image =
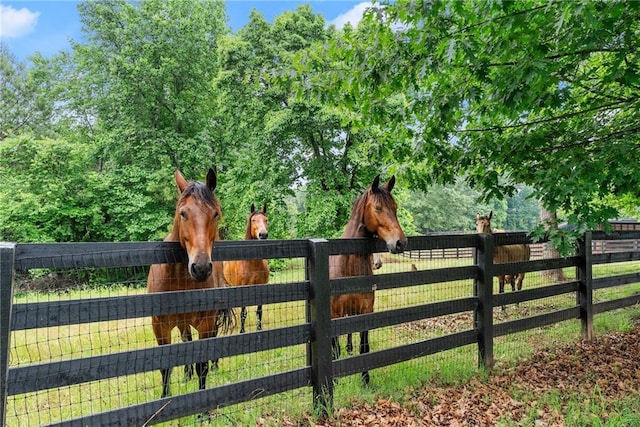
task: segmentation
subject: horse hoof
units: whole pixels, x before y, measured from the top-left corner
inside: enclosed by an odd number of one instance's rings
[[[210,421],[210,420],[215,417],[211,414],[207,412],[203,412],[205,413],[200,413],[196,415],[196,422],[200,424],[206,423]]]

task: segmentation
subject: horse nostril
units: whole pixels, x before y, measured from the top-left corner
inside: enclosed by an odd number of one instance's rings
[[[202,264],[193,263],[190,269],[190,273],[193,279],[197,281],[204,281],[211,275],[212,269],[212,263],[208,262],[210,263]]]
[[[259,233],[259,238],[262,239],[268,239],[268,232],[263,232]]]

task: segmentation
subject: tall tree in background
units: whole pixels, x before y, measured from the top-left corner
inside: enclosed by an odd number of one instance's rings
[[[180,167],[186,175],[196,177],[219,159],[218,146],[211,121],[214,98],[212,82],[217,72],[217,43],[227,32],[224,2],[212,0],[198,2],[146,0],[135,4],[122,0],[110,0],[98,2],[82,2],[78,7],[85,37],[73,43],[73,55],[57,57],[50,65],[60,71],[64,88],[60,96],[67,115],[77,118],[78,128],[94,146],[94,164],[105,182],[109,182],[109,193],[105,198],[104,225],[120,232],[116,239],[132,240],[158,238],[166,233],[174,198],[171,183],[173,168]]]
[[[640,83],[638,45],[640,38],[640,3],[632,1],[565,2],[561,1],[475,2],[442,1],[424,2],[398,0],[370,10],[361,30],[349,40],[332,44],[329,51],[341,68],[323,68],[322,63],[306,57],[303,64],[312,76],[321,68],[326,76],[316,87],[325,99],[329,94],[339,101],[347,92],[358,106],[362,123],[385,123],[393,136],[403,135],[413,143],[412,150],[398,153],[397,162],[410,164],[414,182],[426,187],[434,180],[449,181],[462,172],[471,186],[481,188],[486,198],[512,194],[520,182],[533,187],[535,196],[550,211],[562,210],[578,230],[604,223],[617,212],[605,196],[639,198],[640,178],[636,168],[640,158]],[[385,114],[384,105],[392,102],[401,106],[394,115]]]
[[[291,198],[295,187],[303,190],[302,212],[297,217],[297,236],[335,236],[340,234],[348,217],[354,197],[380,172],[390,174],[383,167],[385,160],[378,152],[374,144],[363,144],[374,137],[372,131],[356,128],[344,111],[310,97],[298,96],[294,84],[298,77],[292,66],[294,55],[306,55],[314,43],[324,44],[331,38],[340,36],[333,27],[326,28],[323,16],[313,13],[309,6],[301,6],[294,12],[285,12],[270,25],[260,13],[253,11],[247,25],[220,45],[221,70],[216,82],[218,93],[217,123],[224,127],[220,132],[228,145],[235,148],[228,158],[229,162],[222,179],[231,179],[235,186],[221,187],[222,200],[232,213],[244,214],[252,202],[261,203],[265,199],[280,208],[279,215],[289,215],[284,205],[285,198]],[[237,237],[240,231],[237,226],[228,233]]]
[[[43,79],[39,66],[43,61],[37,54],[33,59],[35,66],[31,69],[27,69],[26,64],[18,61],[9,51],[4,44],[0,43],[0,100],[0,141],[11,135],[18,135],[24,133],[29,133],[41,135],[51,135],[53,104],[53,100],[46,89],[47,79]]]

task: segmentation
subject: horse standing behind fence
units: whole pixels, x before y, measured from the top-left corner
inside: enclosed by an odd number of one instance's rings
[[[395,181],[395,175],[386,184],[379,186],[381,176],[377,175],[373,181],[370,187],[354,202],[349,220],[341,238],[370,237],[376,237],[386,242],[388,250],[392,253],[402,253],[407,246],[407,239],[397,219],[397,205],[391,194]],[[363,314],[373,312],[374,300],[374,289],[368,292],[331,296],[331,319]],[[331,256],[330,262],[330,279],[366,275],[372,275],[372,258],[370,254],[343,254]],[[368,353],[370,349],[368,338],[368,330],[360,331],[360,354]],[[332,337],[332,354],[334,359],[338,358],[340,354],[339,337]],[[362,376],[363,383],[368,384],[370,379],[368,371],[363,371]]]
[[[383,267],[382,257],[380,253],[372,253],[371,256],[371,262],[372,270],[378,270]],[[350,333],[347,335],[346,350],[348,354],[352,354],[353,350],[352,334]]]
[[[220,262],[213,263],[211,257],[214,242],[218,238],[218,222],[221,216],[221,207],[214,193],[216,185],[216,172],[209,168],[205,183],[194,181],[187,182],[179,170],[174,173],[179,195],[176,205],[172,230],[164,240],[168,242],[179,242],[186,252],[188,257],[187,263],[151,264],[146,289],[150,293],[224,287]],[[224,332],[232,327],[233,314],[232,310],[209,310],[200,312],[168,314],[151,317],[153,329],[158,345],[166,345],[171,343],[171,334],[175,326],[179,328],[183,337],[190,332],[189,328],[193,326],[197,331],[200,339],[204,339],[217,336],[219,325]],[[199,389],[204,389],[210,361],[196,362],[196,370],[199,381]],[[170,368],[161,369],[163,387],[161,397],[169,396]]]
[[[269,269],[267,260],[263,259],[251,259],[247,260],[233,260],[224,262],[224,276],[227,283],[233,286],[252,285],[267,284],[269,279]],[[268,219],[266,214],[267,210],[266,204],[263,205],[262,211],[256,209],[254,204],[252,204],[247,222],[244,239],[247,240],[263,240],[268,238]],[[245,333],[245,323],[247,315],[247,310],[244,305],[241,309],[241,326],[240,333]],[[258,305],[256,310],[257,318],[257,329],[262,330],[262,305]]]
[[[531,252],[528,244],[517,244],[515,245],[510,245],[496,246],[493,259],[493,263],[503,263],[525,261],[529,261]],[[514,275],[499,275],[498,277],[500,294],[504,292],[505,282],[509,282],[513,291],[522,289],[525,273],[518,273]],[[478,212],[476,218],[476,231],[479,233],[505,232],[505,230],[491,229],[492,210],[487,216],[481,216]]]

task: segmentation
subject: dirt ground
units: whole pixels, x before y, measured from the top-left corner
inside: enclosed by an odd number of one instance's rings
[[[316,423],[317,427],[368,426],[392,427],[421,426],[495,426],[499,418],[507,416],[514,425],[525,421],[527,425],[544,426],[564,426],[565,407],[560,400],[560,409],[541,409],[534,397],[548,391],[556,391],[563,395],[575,396],[598,388],[603,399],[608,403],[640,392],[640,323],[631,332],[611,333],[596,337],[592,342],[581,341],[572,346],[550,351],[540,351],[527,363],[511,369],[495,372],[485,380],[478,379],[457,387],[426,387],[416,391],[412,401],[402,405],[393,401],[379,400],[373,405],[365,404],[361,406],[338,410],[331,418]],[[529,397],[517,399],[512,395],[514,389],[519,391],[517,395]],[[532,425],[531,414],[534,414],[535,420]]]

